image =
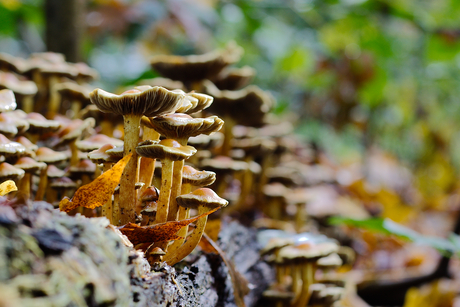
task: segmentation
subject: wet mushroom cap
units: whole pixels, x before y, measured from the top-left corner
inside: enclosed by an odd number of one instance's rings
[[[93,175],[96,169],[96,165],[92,161],[88,159],[86,159],[79,161],[77,165],[69,167],[69,172],[74,176],[78,176],[84,174]]]
[[[85,129],[95,126],[95,122],[94,118],[88,118],[84,120],[77,119],[73,121],[72,122],[72,123],[63,128],[58,132],[58,136],[60,137],[59,141],[54,145],[56,146],[65,145],[79,138],[82,134]]]
[[[66,172],[60,169],[53,165],[48,165],[46,172],[47,177],[50,178],[58,178],[63,177],[66,173]]]
[[[67,177],[60,177],[55,179],[51,182],[50,187],[55,188],[67,189],[70,188],[76,188],[77,186],[77,184],[71,179]]]
[[[159,142],[153,141],[148,140],[140,143],[136,148],[137,153],[141,156],[146,157],[156,158],[161,160],[164,159],[169,159],[173,161],[183,160],[187,159],[191,156],[196,153],[196,149],[190,146],[186,146],[180,145],[177,141],[170,139],[165,139]]]
[[[103,163],[110,163],[110,162],[114,163],[121,159],[123,155],[122,153],[119,157],[107,154],[106,151],[110,150],[115,148],[115,146],[111,144],[107,144],[102,146],[98,149],[92,151],[88,153],[88,158],[94,163],[100,164]]]
[[[145,189],[140,197],[141,202],[148,202],[157,201],[159,197],[159,192],[157,188],[153,186],[151,186]]]
[[[6,162],[2,162],[1,164],[0,162],[0,180],[3,181],[11,179],[12,180],[18,179],[23,177],[25,173],[25,171],[19,168],[17,168],[10,164]]]
[[[13,91],[12,91],[8,89],[2,89],[4,90],[0,90],[0,113],[2,112],[6,112],[15,110],[17,106],[15,97]]]
[[[39,147],[31,142],[30,141],[30,140],[23,136],[19,136],[16,141],[17,142],[24,146],[28,151],[36,151],[38,148]]]
[[[31,95],[35,95],[37,92],[37,88],[36,84],[32,81],[26,80],[21,79],[21,77],[14,74],[0,71],[0,88],[4,89],[4,88],[12,90],[16,95],[26,96]]]
[[[26,149],[23,145],[17,142],[10,141],[8,138],[1,134],[0,135],[0,155],[4,155],[6,157],[23,155],[21,154],[25,153]]]
[[[161,87],[149,87],[147,88],[135,89],[127,91],[120,95],[113,94],[100,89],[96,89],[91,92],[90,95],[91,102],[97,106],[101,112],[112,113],[123,115],[130,114],[144,115],[149,117],[172,113],[181,105],[184,94],[168,90]]]
[[[301,245],[293,246],[288,246],[281,249],[279,253],[279,258],[291,259],[311,261],[314,261],[320,258],[325,257],[329,255],[338,251],[338,244],[331,242],[322,242],[324,243],[313,244],[306,243]]]
[[[341,259],[337,253],[333,253],[325,257],[321,258],[317,261],[317,264],[318,268],[333,268],[340,267],[343,263],[342,259]]]
[[[179,205],[186,208],[191,208],[195,209],[199,206],[205,206],[209,208],[225,207],[228,205],[228,201],[224,199],[219,197],[214,191],[208,188],[200,188],[190,193],[178,196],[176,199],[178,204]]]
[[[198,171],[192,167],[190,166],[186,165],[183,167],[182,178],[182,183],[186,184],[190,184],[196,186],[207,186],[213,184],[216,179],[216,175],[214,172],[206,171]]]
[[[42,134],[44,133],[57,131],[61,126],[61,123],[57,121],[53,120],[49,120],[47,119],[42,115],[38,113],[33,113],[28,114],[25,119],[28,121],[30,126],[28,132],[34,134]]]
[[[18,130],[15,124],[14,120],[4,113],[0,113],[0,133],[10,138],[12,138],[18,134]]]

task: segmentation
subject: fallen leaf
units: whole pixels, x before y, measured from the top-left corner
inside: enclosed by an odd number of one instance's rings
[[[65,197],[59,204],[60,211],[68,212],[80,206],[91,209],[101,206],[107,202],[112,196],[116,187],[119,183],[122,173],[132,154],[129,154],[114,165],[109,171],[105,172],[90,183],[82,186],[75,193],[72,199]]]
[[[139,244],[146,243],[150,243],[166,241],[177,240],[183,238],[175,234],[182,228],[196,221],[201,218],[214,212],[220,208],[216,208],[198,216],[192,218],[179,221],[172,221],[151,226],[138,226],[137,224],[129,223],[118,228],[122,234],[126,235],[133,244],[135,246]]]
[[[227,258],[226,255],[214,241],[205,233],[203,233],[202,239],[206,241],[220,256],[228,268],[232,283],[235,303],[238,307],[245,307],[244,297],[248,294],[250,290],[249,283],[245,277],[236,269],[232,261]]]
[[[17,191],[18,190],[16,185],[14,181],[10,180],[8,180],[0,184],[0,196],[3,196],[13,191]]]

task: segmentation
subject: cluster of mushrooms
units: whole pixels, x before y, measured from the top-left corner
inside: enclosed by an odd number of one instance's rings
[[[0,53],[0,86],[9,90],[0,91],[0,128],[6,127],[0,136],[2,163],[0,169],[18,169],[18,175],[0,175],[0,181],[12,179],[18,182],[19,190],[28,199],[45,200],[56,205],[65,196],[70,197],[81,186],[90,182],[124,157],[131,155],[112,198],[100,208],[93,210],[79,208],[70,214],[80,213],[89,216],[105,216],[115,227],[135,222],[142,227],[173,221],[179,221],[233,204],[222,213],[251,219],[257,228],[280,229],[263,250],[277,271],[277,281],[265,295],[271,298],[277,292],[277,306],[329,306],[340,297],[337,283],[323,283],[323,289],[315,279],[315,268],[339,267],[337,254],[341,249],[336,242],[322,238],[300,244],[290,237],[306,230],[306,205],[311,197],[304,189],[309,180],[325,181],[329,178],[303,178],[303,171],[311,164],[310,151],[292,136],[293,126],[270,115],[275,100],[271,95],[250,83],[255,73],[251,67],[236,68],[232,66],[240,60],[243,50],[233,42],[222,49],[201,55],[181,56],[154,56],[151,61],[152,68],[162,77],[142,81],[132,89],[128,89],[119,95],[92,88],[87,83],[98,75],[84,64],[66,63],[62,56],[54,53],[35,54],[26,60]],[[164,261],[172,266],[187,256],[199,243],[206,225],[207,217],[201,217],[192,230],[185,226],[176,234],[184,239],[135,247],[144,249],[150,262]],[[25,160],[37,166],[20,169]],[[15,96],[21,110],[15,110]],[[270,247],[278,240],[285,243]],[[14,126],[17,130],[5,132]],[[25,94],[26,83],[30,90]]]

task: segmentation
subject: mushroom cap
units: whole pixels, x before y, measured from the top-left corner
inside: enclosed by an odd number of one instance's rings
[[[94,118],[86,118],[85,120],[75,119],[70,124],[63,128],[57,133],[60,138],[54,146],[58,146],[68,144],[73,141],[79,138],[82,134],[85,129],[95,126],[95,122]]]
[[[60,169],[53,165],[48,165],[46,172],[47,172],[47,177],[50,178],[59,178],[64,176],[66,172]]]
[[[15,94],[24,96],[29,95],[35,95],[38,90],[36,85],[33,81],[25,80],[21,77],[13,73],[4,72],[0,71],[0,88],[4,88],[12,90]]]
[[[18,57],[15,57],[9,54],[5,53],[0,53],[0,66],[4,68],[8,71],[12,71],[16,73],[22,73],[24,66],[26,66],[26,60]]]
[[[78,141],[77,140],[76,145],[79,150],[83,152],[88,152],[96,150],[107,144],[110,144],[116,146],[121,146],[123,145],[123,141],[118,139],[109,137],[103,134],[97,134],[89,137],[83,140]]]
[[[153,69],[160,73],[161,76],[175,80],[186,81],[194,81],[212,78],[214,76],[218,74],[223,68],[240,60],[243,52],[243,49],[234,43],[229,43],[225,49],[213,51],[212,52],[200,55],[179,56],[169,55],[162,55],[154,56],[151,60],[151,65]]]
[[[192,137],[202,134],[206,134],[208,135],[213,132],[220,130],[223,125],[223,120],[216,116],[213,116],[205,118],[193,118],[189,115],[180,113],[175,113],[145,120],[145,124],[167,138],[174,139],[180,139]],[[148,120],[150,124],[146,124]]]
[[[142,215],[151,216],[156,216],[157,208],[157,201],[146,201],[148,202],[144,202],[141,204],[146,206],[140,211]]]
[[[321,258],[317,261],[317,264],[318,268],[326,269],[340,267],[343,263],[342,259],[340,257],[337,253],[333,253],[325,257]]]
[[[76,188],[77,186],[77,184],[71,179],[67,177],[58,177],[60,178],[53,179],[51,183],[50,182],[50,187],[56,189],[63,189]]]
[[[14,180],[19,179],[23,177],[25,173],[25,171],[19,168],[17,168],[10,164],[6,162],[2,162],[1,164],[0,162],[0,181],[10,180],[8,179]]]
[[[131,114],[144,115],[150,117],[172,113],[181,105],[184,94],[168,90],[162,87],[154,87],[142,86],[118,95],[114,94],[98,89],[93,90],[90,94],[91,102],[97,106],[101,112],[112,113],[123,115]]]
[[[36,160],[40,162],[44,162],[48,164],[57,164],[64,161],[68,159],[67,155],[63,152],[58,152],[53,150],[46,147],[40,147],[36,152]]]
[[[13,91],[8,89],[2,89],[4,90],[0,90],[0,113],[3,112],[11,111],[15,110],[17,106],[15,97]]]
[[[151,187],[146,188],[140,196],[139,198],[141,202],[150,202],[157,201],[159,197],[159,192],[157,188],[153,186],[149,186]]]
[[[52,63],[61,63],[65,62],[65,58],[64,54],[53,52],[35,52],[37,53],[32,53],[29,58],[29,60],[39,60],[43,62]]]
[[[79,176],[85,174],[89,174],[89,175],[93,174],[96,170],[96,164],[95,164],[89,159],[84,159],[79,161],[76,165],[70,167],[69,169],[69,173],[73,176]]]
[[[262,90],[258,87],[253,85],[247,87],[241,90],[235,91],[220,91],[213,83],[208,80],[203,82],[204,88],[206,93],[214,97],[214,103],[207,109],[211,112],[222,117],[228,116],[232,117],[236,122],[238,124],[246,126],[259,127],[263,126],[265,123],[265,115],[273,108],[275,101],[272,95]]]
[[[53,120],[48,120],[42,115],[38,113],[32,112],[27,115],[25,119],[29,122],[29,127],[28,132],[34,134],[42,134],[56,131],[61,127],[61,123],[57,121]]]
[[[7,115],[3,113],[0,113],[0,133],[10,138],[12,138],[18,134],[18,130],[15,124],[15,120]]]
[[[61,96],[72,100],[77,100],[85,103],[85,105],[89,104],[90,102],[89,94],[91,90],[86,86],[79,85],[78,83],[70,82],[63,82],[55,85],[54,89],[58,92],[59,92]]]
[[[35,152],[38,148],[39,147],[35,144],[34,144],[29,140],[25,137],[23,136],[19,136],[16,140],[16,141],[25,147],[27,151],[31,151]]]
[[[196,153],[196,149],[191,146],[187,146],[180,145],[177,141],[170,139],[165,139],[159,142],[155,141],[147,140],[139,144],[136,148],[137,153],[141,156],[151,158],[156,158],[161,160],[165,159],[169,159],[173,161],[183,160],[187,159]]]
[[[210,208],[225,207],[228,205],[228,201],[220,197],[212,190],[208,188],[200,188],[190,193],[181,195],[176,198],[178,205],[187,208],[198,208],[198,206],[204,206]]]
[[[187,94],[187,96],[191,96],[197,100],[197,103],[191,108],[186,111],[184,111],[184,113],[191,114],[199,112],[209,107],[213,102],[214,98],[211,96],[205,94],[192,92]]]
[[[164,250],[159,247],[154,247],[150,252],[149,254],[152,255],[164,255],[166,254]]]
[[[257,72],[252,67],[244,66],[240,68],[229,67],[224,69],[213,81],[213,82],[219,89],[224,90],[230,90],[232,91],[240,89],[246,86],[251,82]]]
[[[140,80],[138,84],[141,85],[146,85],[154,87],[154,86],[158,86],[163,87],[169,90],[173,90],[177,89],[182,90],[186,90],[185,85],[180,81],[176,81],[171,79],[159,77],[155,77],[157,78],[147,79]]]
[[[102,146],[98,149],[92,151],[88,153],[88,157],[92,162],[97,164],[106,163],[114,163],[118,161],[122,158],[123,155],[117,157],[112,155],[107,154],[106,151],[115,148],[115,146],[111,144],[107,144]]]
[[[17,168],[19,168],[23,170],[28,173],[34,173],[39,170],[43,169],[47,166],[46,163],[40,162],[38,162],[33,159],[29,157],[23,157],[19,159],[18,160],[14,165]]]
[[[202,134],[195,137],[190,137],[188,141],[188,145],[195,147],[198,150],[207,150],[218,147],[223,143],[224,135],[220,132],[216,132],[208,135]]]
[[[73,64],[73,65],[77,72],[77,78],[82,79],[86,82],[90,82],[99,78],[99,73],[94,69],[88,66],[85,62],[80,62]]]
[[[182,175],[182,183],[185,184],[190,184],[194,186],[208,186],[212,184],[216,179],[216,175],[214,172],[206,171],[199,171],[192,167],[187,165],[186,164],[183,168]]]
[[[21,155],[25,153],[26,149],[22,144],[15,142],[10,141],[8,138],[1,134],[0,135],[0,155],[4,155],[6,157],[17,156]]]
[[[181,90],[176,90],[178,89],[172,91],[183,93],[185,95],[183,99],[182,98],[182,103],[180,107],[176,109],[175,113],[184,113],[190,109],[196,107],[196,106],[198,103],[198,99],[195,98],[190,95],[187,94]]]
[[[71,79],[75,79],[78,74],[78,70],[72,65],[64,61],[65,62],[43,62],[38,65],[38,68],[40,72],[40,74],[46,77],[54,76],[61,77],[65,77]]]
[[[119,159],[123,158],[124,152],[124,146],[115,146],[115,147],[111,149],[107,149],[105,152],[105,153],[114,158]]]
[[[248,169],[248,164],[243,161],[237,161],[225,156],[218,156],[211,159],[203,159],[200,166],[206,169],[210,169],[216,173],[225,172],[229,172],[242,171]]]
[[[276,142],[268,138],[255,137],[257,138],[250,138],[232,139],[232,148],[237,149],[242,149],[245,151],[246,155],[250,155],[256,157],[263,156],[268,154],[276,149]]]
[[[315,243],[305,243],[295,246],[287,246],[280,249],[277,260],[283,259],[297,261],[315,261],[320,258],[325,257],[329,255],[338,251],[338,245],[334,242],[329,242]]]

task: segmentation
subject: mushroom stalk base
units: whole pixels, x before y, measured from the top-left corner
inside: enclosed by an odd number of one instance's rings
[[[195,230],[193,232],[184,244],[177,250],[173,253],[167,253],[164,258],[164,260],[168,265],[172,266],[177,263],[183,259],[193,251],[200,241],[206,225],[207,221],[207,215],[197,221]],[[207,212],[208,208],[203,206],[198,206],[198,216]]]
[[[119,211],[113,222],[117,225],[123,225],[127,223],[135,221],[135,208],[137,197],[135,187],[135,183],[138,182],[137,177],[138,155],[135,149],[137,146],[139,140],[140,120],[141,116],[139,115],[127,114],[129,115],[124,115],[124,129],[125,133],[124,140],[124,157],[132,152],[132,156],[125,168],[121,177],[120,184]]]
[[[173,253],[181,246],[182,246],[185,241],[185,239],[187,235],[189,227],[188,228],[188,225],[180,229],[177,233],[178,236],[183,237],[183,239],[176,240],[168,247],[168,251],[172,254]],[[179,207],[178,214],[178,221],[179,221],[190,218],[190,209],[182,207]],[[181,195],[190,193],[192,188],[191,184],[186,184],[182,185],[181,194]]]

